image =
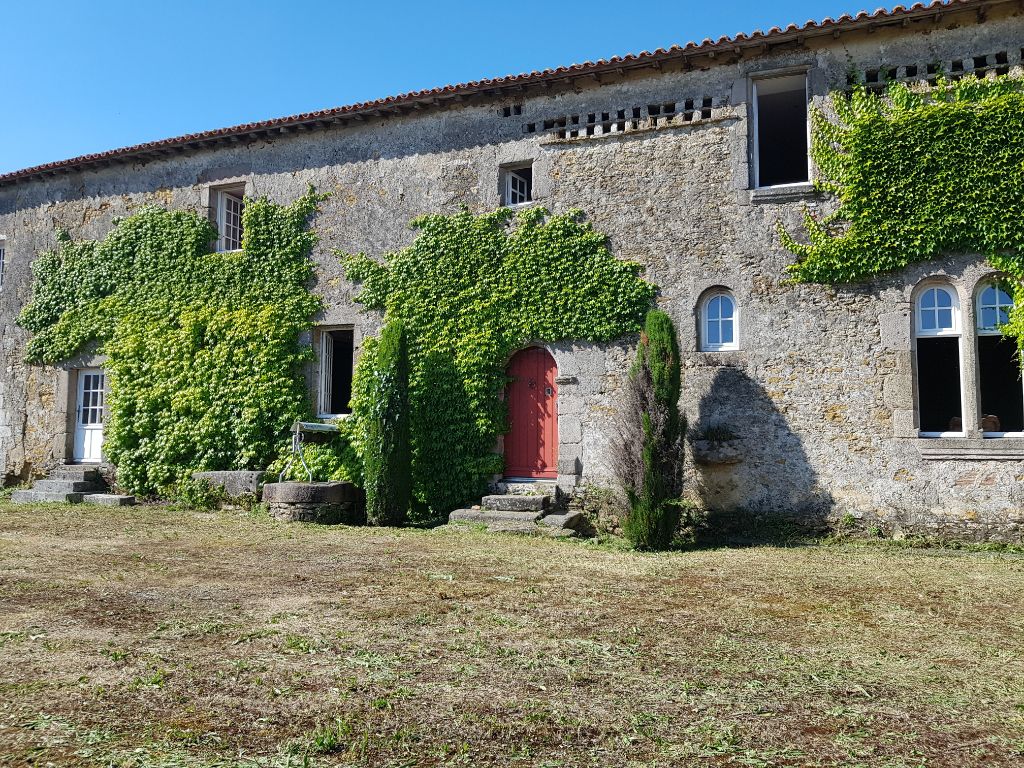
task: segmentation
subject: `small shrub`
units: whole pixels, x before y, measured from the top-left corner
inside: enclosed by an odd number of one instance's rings
[[[170,495],[175,504],[182,508],[198,510],[212,510],[219,506],[226,498],[222,488],[213,487],[206,479],[185,478],[172,487]]]
[[[648,313],[637,356],[625,388],[625,406],[619,418],[619,437],[616,443],[617,465],[629,508],[622,525],[624,534],[635,548],[660,550],[670,548],[682,515],[681,507],[684,423],[678,405],[681,388],[681,367],[676,333],[670,317],[662,311],[653,310]]]
[[[367,520],[373,525],[401,525],[406,521],[411,497],[411,470],[409,403],[409,358],[407,337],[404,322],[393,320],[385,326],[376,349],[377,361],[377,377],[370,410],[365,419],[364,465],[367,499]]]

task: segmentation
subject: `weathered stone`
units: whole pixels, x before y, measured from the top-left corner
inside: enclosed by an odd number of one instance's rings
[[[498,511],[478,509],[459,509],[449,513],[449,522],[458,522],[492,524],[500,522],[517,523],[533,523],[541,517],[541,513],[537,511]]]
[[[33,490],[59,493],[90,492],[97,492],[103,490],[102,485],[94,481],[80,480],[49,479],[37,480],[33,485]]]
[[[263,486],[263,501],[267,503],[296,504],[337,504],[355,501],[355,488],[351,484],[342,482],[320,482],[314,483],[292,482],[268,483]]]
[[[708,465],[723,464],[735,464],[743,461],[743,446],[741,440],[693,440],[692,445],[694,461],[700,464]]]
[[[205,480],[213,487],[223,489],[225,495],[231,498],[237,498],[251,495],[256,496],[259,491],[260,484],[268,474],[262,471],[205,471],[203,472],[194,472],[192,476],[194,480]]]
[[[527,511],[531,510],[538,511],[546,509],[551,501],[551,497],[547,495],[489,495],[482,498],[481,507],[486,510],[507,511]]]
[[[94,493],[92,494],[85,494],[82,498],[82,503],[106,506],[133,506],[136,502],[135,496],[131,495],[127,495],[103,493]]]
[[[84,494],[77,492],[61,492],[39,491],[30,489],[28,490],[15,490],[12,494],[11,501],[15,503],[81,503]]]

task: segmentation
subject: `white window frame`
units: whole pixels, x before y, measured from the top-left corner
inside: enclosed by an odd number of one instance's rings
[[[319,329],[319,370],[317,400],[317,418],[344,419],[350,417],[351,413],[331,413],[330,408],[333,392],[333,371],[334,339],[330,333],[334,331],[353,330],[353,355],[355,350],[354,329],[346,327],[327,327]]]
[[[739,351],[740,325],[740,307],[733,293],[726,289],[717,289],[708,293],[701,299],[698,314],[700,324],[699,333],[700,351],[704,352]],[[710,303],[717,298],[726,298],[730,300],[733,308],[732,321],[733,331],[732,336],[733,342],[712,344],[708,340],[708,327],[712,321],[708,314]],[[716,321],[719,325],[719,338],[721,338],[721,327],[722,319],[720,316]]]
[[[768,74],[751,79],[751,111],[752,119],[751,142],[753,150],[751,160],[753,171],[753,184],[755,189],[775,189],[780,190],[806,187],[813,182],[813,166],[810,154],[811,140],[810,101],[809,78],[806,70],[795,72],[785,72]],[[807,180],[782,184],[762,186],[760,182],[760,166],[758,91],[758,82],[787,78],[792,79],[802,76],[804,84],[806,116]]]
[[[534,192],[533,166],[531,162],[515,166],[505,167],[503,171],[503,206],[510,207],[528,204],[534,201]],[[514,196],[518,198],[525,194],[515,189],[516,180],[527,186],[528,192],[523,199],[517,199],[513,201]],[[531,170],[531,178],[527,180],[517,172],[527,169]]]
[[[242,217],[244,209],[244,196],[225,190],[218,190],[217,195],[217,225],[218,233],[217,252],[227,252],[240,250],[242,246],[243,229],[242,224]],[[228,207],[232,204],[237,205],[237,212],[238,222],[237,227],[227,219],[229,214]],[[229,229],[237,230],[237,237],[229,237]],[[237,247],[227,247],[231,245]]]
[[[928,282],[919,287],[914,296],[913,306],[915,339],[922,339],[942,337],[958,338],[958,345],[961,423],[962,427],[960,431],[917,431],[920,438],[961,438],[966,436],[967,430],[965,419],[967,415],[966,402],[966,392],[961,311],[959,295],[955,287],[947,283]],[[922,329],[921,324],[921,300],[926,293],[936,289],[944,291],[951,297],[952,329]],[[914,397],[919,400],[919,383]],[[916,342],[915,344],[915,366],[917,357]],[[921,407],[918,401],[917,408]]]
[[[1013,307],[1012,295],[1003,290],[1001,281],[994,279],[987,279],[980,283],[975,292],[975,310],[976,314],[975,331],[978,338],[985,336],[1003,336],[1002,331],[998,328],[982,327],[982,306],[996,306],[998,315],[998,308],[1005,306],[1009,309]],[[995,287],[997,291],[1009,294],[1011,301],[1010,305],[1004,305],[997,300],[996,305],[982,305],[981,300],[982,295],[989,287]],[[1004,431],[994,432],[982,431],[982,437],[988,439],[1010,437],[1024,437],[1024,432],[1016,431]],[[977,378],[979,389],[978,400],[980,409],[980,384],[981,378],[980,359],[976,357],[978,365]],[[1021,397],[1024,398],[1024,376],[1022,376],[1021,387]],[[979,411],[979,417],[985,415]]]

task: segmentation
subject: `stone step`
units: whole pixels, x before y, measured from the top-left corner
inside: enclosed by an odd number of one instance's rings
[[[557,491],[557,484],[553,481],[506,480],[502,480],[489,485],[490,489],[494,495],[547,495],[554,498]]]
[[[56,479],[48,478],[34,482],[32,490],[52,493],[97,492],[104,490],[102,486],[98,483],[86,480]]]
[[[58,465],[47,474],[50,479],[63,480],[95,481],[100,479],[100,473],[98,468],[94,465]]]
[[[580,528],[585,519],[584,514],[578,510],[571,510],[563,514],[552,514],[546,515],[539,520],[540,523],[554,528],[561,528],[574,531]]]
[[[11,501],[15,503],[42,503],[47,502],[80,503],[84,495],[83,493],[77,492],[66,493],[31,490],[17,490],[12,493]]]
[[[486,510],[505,511],[542,511],[549,506],[551,497],[546,495],[489,495],[482,498],[481,507]]]
[[[489,525],[501,523],[508,523],[515,524],[520,523],[533,524],[541,517],[540,511],[499,511],[479,509],[458,509],[449,514],[449,522],[477,523]]]
[[[85,494],[82,498],[82,503],[89,504],[107,506],[132,506],[136,504],[136,496],[105,493],[93,493],[91,494]]]

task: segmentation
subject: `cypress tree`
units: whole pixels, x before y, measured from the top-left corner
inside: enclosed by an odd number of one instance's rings
[[[670,546],[681,516],[679,501],[682,491],[683,437],[685,427],[678,406],[681,389],[681,366],[677,337],[671,318],[661,310],[652,310],[647,315],[636,361],[631,371],[627,389],[628,418],[633,422],[619,447],[620,453],[629,454],[620,465],[625,470],[623,482],[630,508],[623,523],[623,530],[628,540],[638,549],[665,549]]]
[[[367,519],[370,524],[395,526],[405,523],[410,502],[411,482],[411,458],[409,402],[409,360],[407,334],[402,320],[393,320],[384,327],[376,350],[374,396],[366,422],[364,462],[367,500]]]

